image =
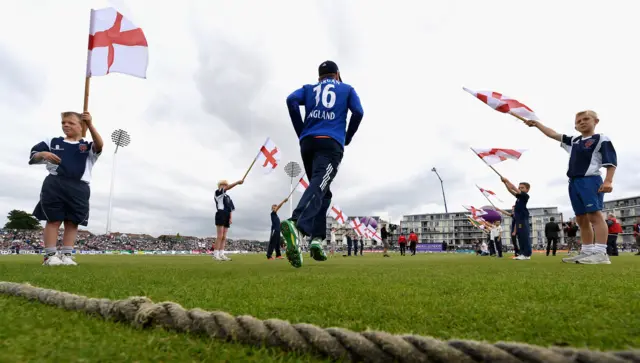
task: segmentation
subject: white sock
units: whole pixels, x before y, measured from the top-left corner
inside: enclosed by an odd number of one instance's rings
[[[593,253],[600,254],[606,254],[607,246],[606,244],[598,243],[594,244]]]
[[[219,256],[222,257],[224,256],[225,251],[224,250],[220,250],[219,252]]]
[[[582,244],[581,253],[586,254],[588,255],[593,253],[594,251],[593,247],[595,246],[591,244]]]
[[[218,250],[214,250],[213,252],[213,256],[215,257],[219,257],[218,256],[219,251]]]

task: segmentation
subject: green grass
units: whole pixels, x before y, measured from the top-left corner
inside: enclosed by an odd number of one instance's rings
[[[249,314],[261,319],[276,318],[328,327],[336,326],[358,331],[369,329],[434,336],[441,339],[505,340],[544,345],[558,344],[605,350],[617,350],[640,346],[640,257],[628,255],[613,258],[613,264],[592,266],[561,264],[560,258],[535,255],[530,262],[465,255],[429,255],[383,258],[378,255],[344,258],[340,256],[321,263],[305,258],[304,268],[294,269],[285,260],[267,261],[263,256],[234,256],[233,262],[221,263],[204,256],[78,256],[79,267],[41,267],[39,256],[0,256],[0,280],[21,282],[93,297],[121,299],[131,296],[146,296],[157,302],[174,301],[185,307],[227,311],[234,315]],[[160,330],[145,331],[17,298],[0,296],[0,362],[72,361],[142,361],[165,362],[216,361],[305,362],[323,360],[274,350],[254,348]]]

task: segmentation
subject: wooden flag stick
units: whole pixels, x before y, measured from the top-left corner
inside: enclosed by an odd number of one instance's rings
[[[267,139],[263,144],[256,155],[256,156],[250,165],[243,177],[242,179],[243,183],[252,168],[261,152],[262,147],[264,146],[269,139],[268,137]]]
[[[512,112],[509,112],[509,114],[515,117],[524,122],[528,121],[528,120]]]
[[[83,112],[87,112],[88,110],[89,101],[90,87],[90,83],[91,77],[88,75],[85,79],[84,95],[83,108]],[[86,137],[87,131],[87,127],[86,123],[82,122],[82,138]]]
[[[300,183],[300,180],[307,174],[305,173],[299,180],[297,184],[296,183],[296,187],[292,188],[291,192],[288,195],[278,206],[276,210],[276,212],[281,208],[283,204],[287,202],[292,195],[294,191],[295,191],[297,187]]]
[[[502,176],[494,167],[490,165],[475,152],[476,151],[472,149],[474,148],[470,148],[473,153],[477,156],[490,168],[499,176],[502,178]]]

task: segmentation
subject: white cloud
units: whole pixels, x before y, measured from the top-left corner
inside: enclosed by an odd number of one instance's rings
[[[408,213],[443,211],[440,184],[430,168],[436,166],[445,183],[449,210],[459,210],[462,204],[482,204],[484,200],[474,184],[494,190],[510,205],[510,198],[493,172],[472,154],[468,146],[528,148],[520,162],[506,162],[496,167],[514,181],[531,181],[531,206],[558,205],[564,212],[571,213],[564,178],[568,157],[556,144],[507,115],[496,113],[463,91],[461,86],[499,91],[525,102],[551,127],[571,133],[574,112],[587,108],[598,110],[602,120],[597,130],[611,136],[621,160],[610,199],[638,194],[640,171],[635,137],[640,128],[630,111],[635,103],[640,76],[636,70],[640,55],[633,45],[640,26],[634,19],[638,4],[583,1],[521,3],[507,2],[444,1],[427,5],[420,2],[342,1],[293,2],[234,1],[144,2],[113,0],[91,5],[116,5],[147,34],[150,51],[148,80],[116,75],[92,79],[90,106],[97,128],[106,139],[115,128],[125,128],[132,136],[132,144],[118,153],[112,229],[134,232],[213,235],[213,190],[218,179],[240,179],[266,136],[271,136],[283,151],[283,163],[301,160],[284,101],[290,91],[314,81],[319,62],[330,58],[339,64],[345,81],[357,88],[365,109],[365,117],[344,159],[333,187],[335,200],[349,216],[387,211],[394,219]],[[59,134],[59,111],[81,108],[89,12],[85,1],[39,2],[37,6],[22,1],[12,5],[13,16],[0,24],[0,109],[6,117],[0,128],[5,137],[0,165],[5,193],[0,199],[0,215],[14,208],[33,210],[45,170],[26,164],[29,148],[41,139]],[[289,180],[281,169],[268,177],[252,171],[245,184],[230,192],[238,208],[230,237],[267,238],[269,206],[288,194]],[[114,146],[109,144],[93,172],[90,231],[104,232]]]

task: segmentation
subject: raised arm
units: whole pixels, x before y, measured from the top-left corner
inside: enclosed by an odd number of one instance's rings
[[[510,193],[514,196],[516,196],[520,193],[519,189],[514,186],[509,180],[503,177],[502,176],[501,180],[505,185],[505,186]]]
[[[231,190],[233,188],[238,185],[243,184],[243,180],[238,180],[240,181],[237,181],[225,187],[225,191]]]
[[[529,120],[530,121],[525,121],[525,125],[526,124],[530,127],[534,127],[538,129],[546,136],[557,141],[562,141],[562,134],[559,133],[552,129],[548,127],[543,125],[541,122],[537,121]]]
[[[287,198],[285,199],[284,199],[281,203],[277,205],[275,212],[277,213],[282,206],[288,201],[288,198]]]

